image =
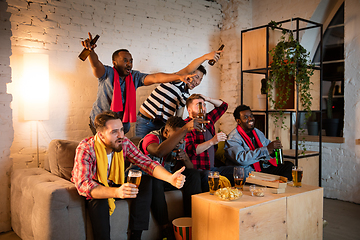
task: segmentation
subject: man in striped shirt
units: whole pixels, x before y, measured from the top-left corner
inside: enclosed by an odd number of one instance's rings
[[[142,230],[148,230],[151,196],[151,177],[144,175],[138,189],[135,184],[128,183],[124,183],[124,172],[120,170],[124,168],[124,160],[128,161],[136,165],[149,174],[149,175],[169,183],[177,188],[181,188],[184,184],[185,178],[181,173],[186,168],[184,167],[172,174],[167,171],[163,167],[140,152],[128,138],[124,137],[124,128],[119,116],[114,112],[108,111],[97,115],[94,122],[97,132],[95,136],[82,140],[76,150],[76,154],[72,174],[72,182],[74,182],[79,194],[86,197],[86,207],[89,214],[95,239],[106,239],[110,240],[110,214],[115,210],[114,199],[134,198],[130,207],[130,218],[129,227],[131,231],[130,239],[141,239]]]
[[[158,130],[165,126],[165,124],[168,118],[175,115],[182,117],[184,108],[186,103],[186,99],[190,96],[189,91],[198,86],[201,82],[203,77],[206,73],[206,69],[201,65],[204,61],[214,59],[216,62],[219,58],[222,51],[213,51],[194,60],[186,67],[175,74],[183,75],[196,74],[188,84],[180,81],[175,81],[161,84],[156,88],[151,93],[141,106],[137,117],[136,128],[136,136],[143,138],[145,135],[154,130]]]

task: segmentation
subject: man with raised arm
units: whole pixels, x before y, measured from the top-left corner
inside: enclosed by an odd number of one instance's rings
[[[190,158],[194,166],[194,168],[199,170],[200,172],[202,184],[202,191],[205,192],[209,191],[208,180],[208,171],[217,171],[228,179],[232,185],[234,184],[233,175],[233,166],[221,166],[219,167],[215,166],[215,153],[217,148],[217,144],[221,141],[225,141],[227,138],[226,134],[222,132],[215,133],[215,124],[226,111],[228,107],[227,103],[221,100],[208,97],[198,94],[193,94],[186,100],[186,106],[188,111],[189,117],[184,120],[188,122],[198,117],[199,109],[199,103],[201,103],[206,114],[205,116],[204,120],[208,121],[204,131],[193,130],[187,134],[185,138],[186,144],[186,152]],[[210,103],[215,107],[211,112],[206,113],[206,105],[205,102]]]
[[[176,81],[168,83],[163,83],[153,90],[149,96],[140,107],[136,124],[136,136],[143,137],[150,132],[154,130],[158,130],[163,127],[168,118],[175,115],[182,117],[184,108],[186,103],[186,99],[190,96],[189,90],[191,90],[198,86],[206,73],[206,69],[201,65],[204,61],[214,59],[216,62],[219,58],[222,51],[213,51],[194,60],[185,68],[176,73],[181,75],[192,74],[197,74],[193,77],[191,82],[185,83],[180,81]]]
[[[82,140],[77,148],[71,180],[74,182],[79,194],[86,197],[86,207],[90,217],[93,231],[94,239],[110,240],[110,216],[115,209],[115,199],[133,198],[130,208],[129,228],[131,232],[130,237],[131,240],[141,239],[142,230],[148,230],[151,199],[151,188],[152,176],[167,182],[177,188],[182,188],[185,181],[185,176],[180,173],[186,169],[184,167],[172,174],[166,170],[157,162],[152,160],[140,152],[128,138],[124,137],[124,130],[123,125],[119,117],[115,112],[108,111],[97,115],[94,122],[97,133],[92,137]],[[139,167],[149,175],[143,175],[138,189],[135,184],[125,183],[125,166],[124,161],[128,161]]]
[[[281,165],[277,165],[276,160],[269,155],[276,149],[283,148],[280,140],[271,141],[265,137],[265,136],[259,129],[255,128],[255,119],[249,106],[243,105],[239,105],[235,110],[233,114],[238,125],[229,135],[224,148],[228,166],[229,165],[239,165],[244,167],[246,176],[253,170],[260,172],[268,173],[287,177],[290,182],[292,179],[292,169],[293,163],[286,161]]]
[[[202,130],[201,123],[206,122],[200,119],[196,119],[187,123],[180,117],[172,116],[167,121],[164,127],[159,130],[152,131],[143,138],[139,144],[139,148],[142,152],[160,163],[170,172],[174,172],[184,166],[187,168],[181,173],[186,176],[186,181],[182,189],[183,197],[183,201],[184,217],[191,217],[191,195],[201,193],[201,184],[199,172],[195,169],[193,169],[193,165],[188,156],[184,150],[185,147],[184,138],[186,134],[194,129]],[[155,219],[162,228],[163,238],[167,238],[168,240],[175,239],[171,222],[169,220],[166,200],[165,197],[165,191],[173,190],[175,188],[163,181],[157,179],[153,179],[152,184],[152,201],[151,205],[152,213]]]
[[[90,128],[95,135],[96,131],[94,125],[94,120],[96,115],[104,111],[111,110],[119,114],[124,125],[124,132],[127,133],[130,128],[130,122],[136,122],[136,90],[138,87],[150,85],[156,83],[163,83],[175,81],[182,81],[186,83],[189,81],[191,76],[187,75],[161,73],[147,74],[132,69],[133,61],[132,55],[130,53],[127,49],[120,49],[114,52],[112,56],[113,67],[102,64],[94,50],[96,48],[96,44],[91,46],[90,44],[92,37],[89,32],[89,38],[81,42],[84,48],[91,50],[89,60],[94,75],[98,80],[98,88],[97,97],[93,105],[90,115]]]

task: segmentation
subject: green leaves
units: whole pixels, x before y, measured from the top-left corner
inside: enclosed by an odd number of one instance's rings
[[[310,63],[309,54],[306,50],[298,41],[294,40],[293,34],[289,31],[283,30],[283,34],[275,47],[268,52],[274,58],[270,65],[270,69],[269,80],[267,86],[267,92],[272,106],[276,111],[284,107],[289,99],[291,88],[288,86],[292,84],[289,80],[294,79],[294,83],[298,89],[300,102],[304,110],[308,112],[307,117],[311,115],[311,103],[312,98],[310,92],[310,85],[314,83],[310,82],[310,78],[314,73],[314,65]],[[283,92],[281,95],[277,94],[275,95],[280,99],[276,102],[272,93],[275,88],[280,88]],[[271,21],[268,25],[273,29],[276,27],[281,27],[281,24]],[[280,111],[281,116],[282,111]]]
[[[270,70],[268,82],[266,86],[270,104],[273,108],[279,112],[273,114],[275,127],[281,127],[281,129],[287,129],[285,122],[286,118],[282,109],[286,105],[290,98],[293,84],[295,84],[299,94],[298,96],[301,105],[306,112],[305,119],[309,119],[311,116],[311,107],[313,99],[310,92],[310,87],[312,83],[309,78],[314,74],[314,64],[311,64],[309,58],[310,54],[306,50],[299,42],[295,40],[291,31],[282,30],[282,35],[277,45],[269,51],[270,56],[272,56],[273,60],[270,64]],[[277,24],[274,20],[269,23],[269,25],[273,31],[277,27],[281,27],[281,24]],[[305,143],[303,138],[303,142],[299,142],[299,146],[303,151],[306,151]],[[273,95],[274,88],[281,89],[281,94],[277,93]],[[299,133],[304,134],[304,129],[300,128]],[[291,83],[293,79],[295,83]]]

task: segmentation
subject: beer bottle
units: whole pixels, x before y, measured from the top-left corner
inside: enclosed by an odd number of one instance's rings
[[[283,158],[283,154],[282,149],[274,149],[275,156],[277,164],[283,164],[284,162]],[[276,140],[279,140],[279,137],[276,137]]]
[[[215,60],[213,59],[212,59],[208,61],[208,64],[212,66],[215,64]],[[224,44],[222,44],[218,50],[218,51],[223,50],[224,46]]]
[[[198,105],[198,113],[197,118],[201,118],[199,119],[205,120],[205,114],[202,102],[199,102]],[[201,123],[201,128],[204,128],[205,127],[204,123]]]
[[[91,51],[91,50],[84,48],[80,54],[79,53],[79,58],[83,61],[87,60],[86,59],[89,55]],[[95,38],[90,41],[90,45],[91,47],[96,43],[99,38],[99,35],[96,35]]]

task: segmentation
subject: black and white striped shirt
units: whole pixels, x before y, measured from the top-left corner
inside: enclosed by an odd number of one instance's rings
[[[168,83],[164,83],[160,84],[157,88],[155,88],[149,96],[144,102],[141,106],[141,108],[154,118],[161,118],[166,122],[169,117],[174,116],[175,112],[181,107],[185,107],[186,103],[186,99],[190,96],[188,89],[185,90],[186,83],[182,82],[172,82]]]

